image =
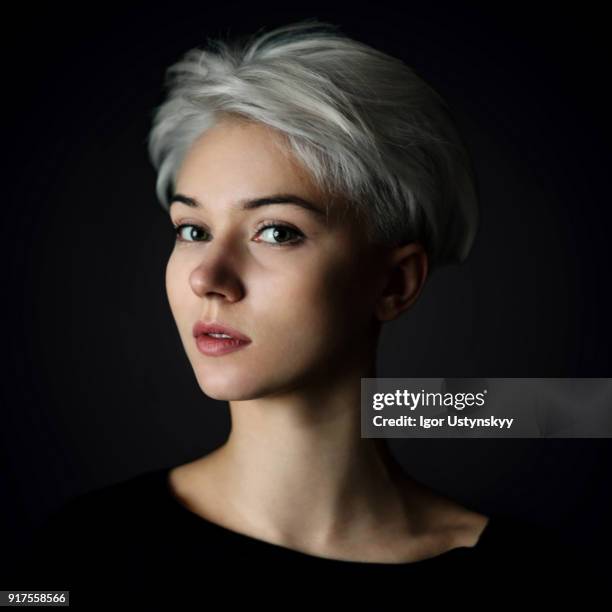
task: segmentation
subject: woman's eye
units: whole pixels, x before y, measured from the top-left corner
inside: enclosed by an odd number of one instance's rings
[[[174,227],[176,235],[178,241],[183,242],[195,242],[200,241],[196,236],[198,232],[201,234],[206,232],[200,227],[196,225],[190,224],[181,224]]]
[[[305,237],[303,233],[296,229],[284,224],[276,223],[270,223],[260,228],[257,232],[256,236],[264,236],[263,240],[260,239],[255,242],[264,242],[272,246],[292,246],[303,242]],[[192,224],[180,224],[174,227],[177,242],[193,242],[206,241],[207,232],[202,227]]]
[[[273,246],[278,246],[293,245],[301,243],[304,239],[304,234],[298,230],[283,224],[268,224],[258,230],[258,235],[262,235],[272,240],[272,242],[264,241]]]

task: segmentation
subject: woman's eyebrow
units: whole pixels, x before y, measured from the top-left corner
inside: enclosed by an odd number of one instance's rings
[[[292,194],[273,194],[275,195],[266,196],[254,199],[246,199],[238,201],[237,206],[245,210],[249,210],[268,205],[279,204],[295,205],[305,209],[319,216],[325,216],[325,212],[320,209],[309,201],[299,196]],[[169,207],[176,202],[180,202],[194,208],[205,208],[196,198],[177,193],[170,198]]]

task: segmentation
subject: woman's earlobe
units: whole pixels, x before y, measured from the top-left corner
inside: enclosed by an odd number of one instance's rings
[[[384,322],[392,320],[396,318],[398,314],[398,310],[396,304],[395,296],[383,296],[380,300],[379,305],[376,310],[376,314],[377,318],[380,322]]]

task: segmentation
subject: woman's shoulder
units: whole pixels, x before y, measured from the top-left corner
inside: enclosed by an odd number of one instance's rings
[[[34,531],[29,552],[29,556],[35,556],[46,562],[48,557],[55,559],[64,551],[74,556],[85,550],[91,550],[92,546],[101,546],[128,534],[134,537],[141,528],[155,520],[155,510],[161,508],[155,501],[161,491],[165,469],[157,469],[144,472],[124,478],[103,486],[93,488],[70,497],[49,513]]]
[[[579,544],[562,529],[531,519],[514,517],[502,513],[491,515],[479,543],[481,560],[493,568],[509,573],[513,572],[517,575],[531,576],[544,582],[551,581],[557,582],[566,580],[566,588],[589,584],[595,587],[601,579],[602,568],[594,552]]]
[[[149,497],[160,491],[154,487],[154,482],[159,482],[165,470],[152,470],[127,477],[122,478],[109,484],[87,490],[71,497],[66,500],[56,509],[52,511],[43,523],[42,530],[49,533],[59,528],[77,532],[85,525],[92,527],[95,523],[99,527],[113,519],[122,519],[128,522],[136,513],[138,519],[143,518],[141,513],[142,507]]]
[[[11,570],[13,584],[20,588],[40,589],[57,587],[63,585],[68,588],[89,583],[101,584],[103,575],[130,575],[131,569],[153,554],[160,532],[159,525],[164,522],[163,485],[167,468],[148,471],[122,478],[104,486],[93,488],[70,497],[49,513],[34,530]]]

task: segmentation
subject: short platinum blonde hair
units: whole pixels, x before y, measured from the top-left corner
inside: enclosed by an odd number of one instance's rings
[[[156,195],[166,211],[182,160],[195,140],[223,116],[233,116],[274,127],[286,147],[308,172],[320,189],[331,198],[340,197],[361,220],[372,243],[396,246],[420,240],[427,252],[430,272],[439,265],[462,262],[470,251],[478,225],[478,184],[470,157],[445,100],[411,68],[402,61],[344,35],[337,26],[311,18],[233,41],[207,40],[208,49],[193,48],[165,72],[166,100],[153,110],[153,125],[148,137],[148,154],[157,172]]]

